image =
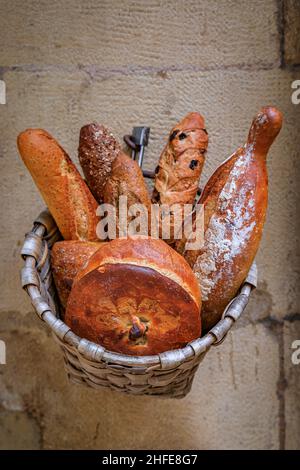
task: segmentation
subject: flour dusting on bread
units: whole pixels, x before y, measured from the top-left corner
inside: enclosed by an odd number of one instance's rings
[[[236,162],[231,171],[227,181],[219,196],[218,203],[218,209],[211,219],[205,235],[205,251],[198,257],[194,266],[194,271],[199,280],[202,290],[203,300],[207,300],[209,294],[226,271],[230,283],[231,264],[235,262],[235,258],[241,253],[243,248],[247,242],[255,226],[254,195],[254,191],[252,187],[247,187],[247,182],[239,189],[237,183],[241,178],[245,178],[245,174],[251,162],[251,149],[248,149],[244,159]]]

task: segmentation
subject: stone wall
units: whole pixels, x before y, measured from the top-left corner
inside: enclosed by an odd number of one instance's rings
[[[7,365],[0,365],[0,448],[61,448],[228,449],[255,448],[259,449],[300,448],[300,367],[291,363],[291,343],[300,337],[299,282],[299,160],[300,107],[291,103],[291,82],[300,78],[300,0],[181,0],[93,0],[43,1],[0,0],[0,78],[6,82],[8,104],[0,106],[1,222],[0,226],[1,292],[0,339],[7,342]],[[195,110],[205,115],[210,138],[209,150],[203,180],[244,141],[253,115],[265,104],[272,104],[280,108],[285,117],[284,128],[269,154],[270,196],[268,218],[258,259],[259,285],[244,315],[221,346],[212,350],[200,367],[191,393],[183,400],[177,401],[140,397],[136,398],[106,391],[96,391],[69,384],[65,376],[61,354],[45,326],[37,319],[19,282],[20,250],[24,233],[31,228],[31,222],[43,207],[43,203],[16,150],[16,135],[27,127],[44,127],[57,138],[76,161],[79,128],[94,119],[110,126],[119,139],[135,125],[151,125],[151,141],[145,160],[145,168],[153,170],[170,127],[187,112]]]

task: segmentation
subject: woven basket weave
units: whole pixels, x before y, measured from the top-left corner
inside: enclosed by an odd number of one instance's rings
[[[101,346],[77,336],[64,322],[59,319],[59,305],[51,272],[49,251],[54,243],[61,238],[59,231],[52,217],[48,211],[43,211],[35,221],[32,231],[27,234],[21,253],[25,263],[21,273],[22,287],[27,291],[37,315],[48,325],[61,348],[64,356],[65,366],[69,379],[73,382],[87,385],[96,389],[104,387],[121,392],[138,395],[150,395],[164,397],[182,398],[190,391],[195,372],[211,346],[219,345],[224,340],[226,335],[234,323],[240,316],[247,305],[252,288],[256,286],[257,276],[255,263],[252,267],[245,282],[241,288],[239,294],[230,303],[224,312],[221,320],[204,336],[193,341],[182,349],[174,350],[151,356],[128,356],[107,351]]]

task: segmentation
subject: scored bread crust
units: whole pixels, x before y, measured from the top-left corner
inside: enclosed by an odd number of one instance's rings
[[[225,308],[237,292],[247,275],[256,255],[262,235],[266,215],[268,196],[268,179],[266,163],[266,157],[269,149],[281,128],[282,122],[282,115],[275,107],[264,107],[253,120],[245,146],[239,149],[216,170],[205,187],[198,204],[204,204],[204,245],[200,250],[190,251],[185,251],[184,256],[192,267],[199,281],[202,292],[202,318],[204,330],[208,330],[220,319]]]
[[[72,286],[74,280],[78,272],[85,264],[92,255],[106,243],[102,242],[85,242],[76,240],[74,241],[59,241],[54,244],[51,251],[51,262],[52,272],[55,284],[61,304],[65,309],[67,302]]]
[[[135,204],[142,204],[145,209],[145,214],[148,219],[148,227],[150,227],[150,214],[151,202],[145,181],[143,177],[142,171],[137,162],[133,160],[127,155],[122,152],[115,158],[112,164],[111,173],[104,188],[103,196],[104,202],[112,205],[116,208],[117,232],[118,237],[120,233],[119,214],[119,208],[120,196],[127,196],[127,210],[128,218],[127,228],[134,215],[130,216],[129,209]]]
[[[204,212],[204,224],[203,231],[206,232],[211,218],[217,208],[218,198],[230,174],[235,162],[242,153],[244,148],[240,148],[219,166],[211,176],[205,186],[198,201],[197,206],[203,204],[205,209]],[[182,238],[176,241],[175,249],[179,253],[184,255],[184,257],[191,267],[193,267],[198,257],[203,251],[203,247],[197,250],[185,250],[187,240],[192,241],[196,230],[196,221],[197,213],[194,211],[190,217],[189,223],[186,221],[183,222],[182,232],[183,232]],[[183,231],[185,222],[187,226]]]
[[[152,200],[154,202],[171,205],[176,203],[183,204],[193,203],[197,192],[199,180],[205,159],[205,154],[208,143],[208,136],[205,127],[204,119],[199,113],[190,113],[177,124],[174,126],[169,135],[168,141],[160,157],[156,172],[155,183]]]
[[[64,239],[69,240],[97,240],[96,229],[98,219],[96,215],[97,203],[77,169],[65,151],[49,133],[42,129],[27,129],[18,136],[17,143],[21,157],[32,176],[45,202],[54,218],[59,229]]]
[[[90,258],[85,268],[81,269],[76,277],[67,306],[65,321],[72,329],[78,335],[99,343],[109,350],[132,355],[149,355],[184,346],[188,342],[200,336],[201,330],[200,310],[201,306],[201,293],[196,279],[191,269],[183,258],[162,241],[143,237],[134,237],[117,239],[108,243]],[[133,340],[131,334],[133,328],[139,328],[135,322],[148,330]]]
[[[169,244],[174,244],[177,238],[178,224],[182,219],[185,204],[193,204],[197,193],[199,181],[202,171],[205,159],[205,155],[208,144],[208,135],[205,129],[204,118],[199,114],[194,112],[187,115],[171,130],[167,143],[160,157],[156,172],[155,183],[151,202],[161,204],[161,209],[159,215],[160,236],[164,238]],[[164,234],[164,228],[169,221],[170,217],[170,234]]]
[[[174,279],[174,281],[181,284],[185,290],[187,290],[197,304],[201,305],[201,295],[199,286],[196,278],[184,258],[166,244],[161,240],[148,237],[144,237],[134,236],[136,237],[121,238],[113,240],[105,245],[101,250],[93,255],[90,259],[88,265],[79,271],[76,280],[80,279],[89,272],[96,268],[105,264],[123,263],[130,263],[146,267],[148,266]]]

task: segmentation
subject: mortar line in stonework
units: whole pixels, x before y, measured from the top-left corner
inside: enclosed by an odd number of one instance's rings
[[[279,47],[280,63],[280,67],[284,69],[286,65],[285,60],[285,28],[286,24],[285,19],[285,15],[284,0],[277,0],[277,25],[279,37]]]
[[[285,450],[286,444],[286,416],[285,395],[285,391],[287,386],[287,382],[285,374],[285,365],[284,342],[284,324],[277,324],[278,332],[278,342],[279,364],[279,374],[277,384],[277,394],[279,405],[278,411],[279,423],[278,431],[279,445],[279,450]]]
[[[46,64],[42,65],[36,64],[28,64],[4,66],[0,66],[0,76],[2,76],[8,72],[29,72],[34,73],[57,72],[73,73],[80,71],[87,73],[92,79],[96,76],[101,76],[118,75],[129,76],[135,74],[164,74],[163,78],[168,78],[164,76],[168,73],[185,72],[195,72],[193,73],[220,71],[254,71],[252,72],[272,70],[279,68],[280,64],[277,61],[272,63],[264,62],[249,64],[244,63],[228,65],[214,65],[206,67],[202,67],[191,65],[177,66],[177,65],[165,67],[161,66],[138,66],[132,65],[121,67],[107,67],[103,68],[96,65],[86,65]]]

